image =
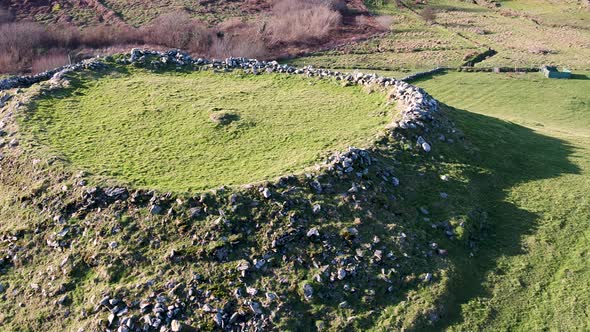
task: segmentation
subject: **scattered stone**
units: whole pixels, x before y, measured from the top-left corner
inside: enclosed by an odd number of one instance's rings
[[[314,204],[316,205],[313,205],[312,212],[315,214],[319,214],[317,213],[321,212],[321,206],[318,204]]]
[[[439,194],[442,199],[446,199],[448,198],[448,194],[444,192],[442,192]]]
[[[315,228],[310,229],[307,233],[307,237],[319,237],[320,235],[318,229],[314,227]]]
[[[262,314],[262,310],[259,303],[257,302],[253,302],[250,304],[250,308],[254,314],[258,315]]]
[[[306,284],[303,286],[303,290],[305,299],[310,300],[313,296],[313,288],[310,284]]]
[[[153,215],[160,215],[162,212],[162,208],[159,206],[154,204],[154,205],[151,206],[149,212]]]
[[[420,207],[420,212],[425,215],[429,215],[429,211],[424,207]]]
[[[255,288],[251,287],[246,287],[246,292],[251,296],[256,296],[258,292],[259,291]]]
[[[59,305],[65,306],[69,301],[69,297],[66,295],[64,295],[60,297],[57,302],[58,302]]]
[[[337,276],[339,280],[343,280],[346,276],[347,274],[346,270],[343,269],[343,268],[339,268],[341,269],[338,269]]]
[[[264,188],[262,192],[263,197],[267,199],[270,198],[272,194],[271,193],[270,189],[266,188]]]
[[[394,187],[398,187],[400,183],[398,178],[397,177],[393,177],[392,179],[392,183]]]
[[[270,302],[274,302],[278,297],[275,293],[269,292],[268,291],[265,295],[268,301]]]
[[[426,282],[430,282],[432,279],[433,275],[430,273],[426,273],[425,278],[424,276],[424,281]]]

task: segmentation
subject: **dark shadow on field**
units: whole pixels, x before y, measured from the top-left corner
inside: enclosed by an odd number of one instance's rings
[[[565,141],[542,135],[526,127],[494,118],[457,109],[450,109],[448,114],[465,134],[466,140],[472,147],[471,152],[464,154],[446,154],[454,162],[466,165],[466,169],[470,182],[457,188],[465,190],[463,195],[472,195],[470,200],[474,205],[467,208],[477,212],[473,214],[472,241],[475,247],[471,248],[468,243],[452,243],[450,249],[453,253],[449,257],[455,270],[445,294],[439,298],[438,305],[442,314],[434,326],[425,324],[416,326],[416,330],[443,330],[462,320],[461,306],[478,297],[488,297],[492,295],[482,286],[488,272],[502,273],[495,264],[500,257],[523,254],[521,243],[523,236],[534,233],[537,228],[538,215],[522,209],[506,200],[509,190],[519,184],[537,180],[554,178],[564,174],[578,174],[580,169],[569,161],[569,157],[575,149]],[[469,257],[470,252],[474,252],[474,257]]]
[[[575,80],[590,80],[590,77],[586,75],[580,74],[572,74],[570,79]]]

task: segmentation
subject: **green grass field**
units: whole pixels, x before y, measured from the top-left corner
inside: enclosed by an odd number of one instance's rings
[[[476,148],[474,156],[461,156],[449,168],[472,169],[471,183],[465,186],[463,195],[467,205],[477,205],[488,214],[488,226],[475,250],[459,245],[452,249],[453,272],[443,296],[435,301],[446,313],[435,327],[459,331],[468,330],[555,330],[570,331],[590,329],[589,311],[590,301],[590,270],[587,264],[590,250],[590,130],[590,102],[588,73],[582,73],[572,80],[547,80],[539,74],[507,75],[476,73],[451,73],[417,82],[440,101],[457,108],[451,115]]]
[[[40,141],[53,147],[55,153],[62,154],[74,168],[87,170],[97,175],[109,177],[138,186],[177,191],[209,189],[223,185],[237,185],[269,179],[291,172],[299,172],[318,161],[327,152],[341,150],[352,145],[364,146],[391,120],[383,93],[370,93],[357,86],[343,87],[334,81],[306,79],[294,76],[272,75],[215,74],[210,72],[196,72],[188,74],[158,74],[135,71],[131,74],[115,74],[96,81],[88,80],[77,81],[67,92],[41,100],[32,116],[23,121],[26,130],[32,132]],[[220,124],[212,119],[224,114],[230,123]]]

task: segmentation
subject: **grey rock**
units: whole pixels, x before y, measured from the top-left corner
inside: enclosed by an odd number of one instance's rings
[[[275,293],[269,292],[268,291],[265,295],[268,301],[270,302],[274,302],[278,297]]]
[[[258,292],[259,291],[255,288],[251,287],[246,287],[246,292],[251,296],[256,296]]]
[[[267,199],[271,197],[272,195],[271,191],[269,190],[271,189],[265,188],[262,191],[262,193],[263,197]]]
[[[214,321],[218,326],[223,327],[224,323],[223,321],[223,317],[221,313],[219,312],[217,313],[216,313],[213,319],[214,319]]]
[[[319,237],[320,234],[319,233],[318,229],[314,227],[315,228],[310,229],[307,233],[307,237]]]
[[[313,288],[310,284],[306,284],[303,286],[303,290],[305,299],[310,300],[313,296]]]
[[[314,206],[313,204],[312,211],[315,214],[319,214],[317,213],[321,212],[321,205],[317,204],[315,204]]]
[[[250,304],[250,308],[254,314],[258,315],[262,314],[262,310],[259,303],[257,302],[253,302]]]
[[[159,206],[154,204],[154,205],[151,206],[149,212],[153,215],[158,215],[162,213],[162,208]]]
[[[345,271],[343,268],[339,268],[337,273],[337,277],[339,280],[343,280],[347,275],[346,269]]]
[[[67,305],[69,301],[69,297],[66,295],[64,295],[60,297],[57,302],[58,302],[58,304],[63,306]]]

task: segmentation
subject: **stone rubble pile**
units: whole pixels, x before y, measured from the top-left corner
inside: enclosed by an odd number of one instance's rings
[[[53,79],[58,79],[68,73],[86,69],[95,70],[104,67],[104,64],[94,58],[74,64],[63,66],[34,75],[22,76],[14,76],[1,80],[0,81],[0,91],[18,88],[24,88],[40,82],[47,81]]]

